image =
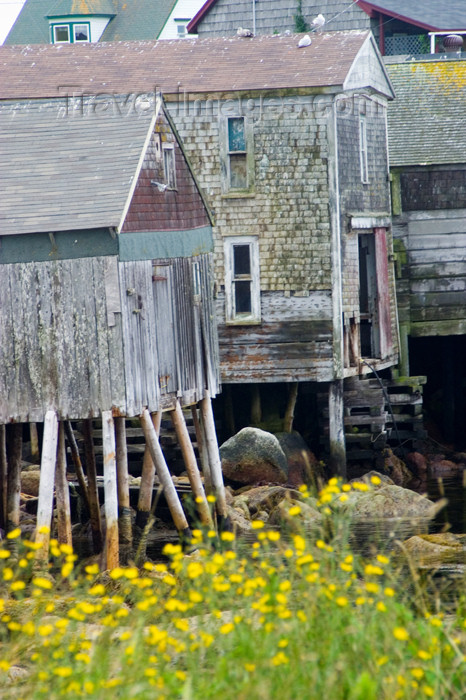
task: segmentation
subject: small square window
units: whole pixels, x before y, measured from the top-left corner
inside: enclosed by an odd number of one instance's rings
[[[260,283],[258,249],[258,241],[256,237],[238,237],[225,238],[225,283],[226,305],[226,322],[239,324],[256,323],[260,322]]]
[[[74,42],[89,42],[89,25],[85,24],[77,24],[73,26],[74,34]]]
[[[175,152],[173,144],[163,144],[163,159],[164,171],[165,183],[169,189],[176,189],[176,175],[175,156]]]
[[[70,43],[70,33],[68,25],[58,25],[53,28],[54,39],[54,43]]]
[[[185,38],[187,35],[187,23],[181,22],[177,22],[176,24],[177,30],[177,34],[178,38]]]

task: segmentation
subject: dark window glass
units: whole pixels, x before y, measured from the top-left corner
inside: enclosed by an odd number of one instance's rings
[[[250,275],[251,270],[250,261],[250,245],[234,245],[234,276],[236,277],[240,275]]]
[[[75,41],[79,42],[80,41],[89,41],[88,26],[86,25],[75,25],[74,30],[74,35]]]
[[[69,34],[69,27],[67,26],[59,26],[54,28],[55,40],[56,43],[64,42],[68,42],[70,41]]]
[[[238,189],[243,189],[247,188],[247,167],[246,154],[229,155],[230,161],[230,187]]]
[[[251,302],[251,281],[237,281],[234,283],[235,289],[235,308],[236,314],[241,313],[251,313],[252,309]]]
[[[244,123],[244,118],[242,117],[229,118],[228,123],[228,134],[229,152],[241,151],[246,151]]]

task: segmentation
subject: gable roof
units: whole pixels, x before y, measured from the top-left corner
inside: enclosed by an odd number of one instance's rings
[[[98,15],[113,16],[116,12],[111,0],[58,0],[47,13],[47,17],[81,16]]]
[[[45,44],[50,44],[49,21],[48,17],[81,14],[87,16],[91,15],[100,16],[113,16],[102,34],[101,41],[135,40],[156,39],[172,11],[177,0],[54,0],[26,0],[14,24],[5,40],[4,45]],[[60,12],[63,7],[62,15],[56,14]]]
[[[462,0],[424,0],[416,2],[404,0],[357,0],[359,6],[366,11],[376,11],[389,16],[428,30],[442,30],[447,31],[466,30],[466,3]]]
[[[462,163],[466,163],[466,116],[464,108],[464,93],[466,86],[466,59],[413,61],[388,65],[387,69],[395,89],[397,98],[394,104],[388,108],[388,123],[390,162],[392,166]]]
[[[363,10],[371,15],[376,11],[386,15],[426,29],[447,31],[466,29],[466,3],[462,0],[424,0],[417,2],[406,0],[355,0],[356,4]],[[196,33],[199,25],[218,0],[207,0],[188,25],[188,32]],[[337,13],[342,14],[351,6],[346,1]],[[326,8],[318,6],[317,11],[325,12]],[[274,2],[270,4],[273,10]],[[278,5],[280,0],[275,0]]]
[[[183,90],[195,93],[296,88],[342,88],[360,54],[373,39],[369,31],[325,32],[314,37],[311,46],[298,48],[299,35],[262,36],[247,40],[239,37],[174,41],[109,43],[15,47],[0,47],[0,94],[5,98],[25,98],[48,97],[69,93],[97,94],[101,92],[117,94],[153,91],[157,89],[166,94],[179,92],[181,100]],[[381,73],[387,75],[375,47],[372,54],[381,67]],[[391,88],[387,78],[385,93],[391,96]]]
[[[88,108],[70,109],[65,99],[59,98],[51,100],[0,102],[0,192],[0,228],[2,235],[100,228],[118,226],[135,183],[139,163],[145,150],[156,116],[156,109],[135,110],[125,118],[114,109],[109,109],[95,102]]]

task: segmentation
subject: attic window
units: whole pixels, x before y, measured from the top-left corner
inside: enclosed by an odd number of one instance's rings
[[[186,19],[178,18],[179,19],[175,19],[176,28],[177,32],[177,37],[180,38],[185,38],[187,35],[187,26],[190,20]]]
[[[90,22],[84,22],[77,23],[69,22],[71,23],[51,24],[52,40],[52,44],[65,43],[73,43],[90,42]]]
[[[245,129],[245,121],[244,117],[233,117],[228,119],[228,143],[229,163],[230,187],[234,189],[247,189],[247,159]]]
[[[163,161],[165,182],[168,189],[176,189],[176,174],[175,155],[174,144],[164,143],[162,147],[163,151]]]
[[[360,166],[361,182],[365,184],[369,182],[368,162],[367,141],[367,129],[366,120],[364,116],[360,116],[359,121],[359,144],[360,162]]]

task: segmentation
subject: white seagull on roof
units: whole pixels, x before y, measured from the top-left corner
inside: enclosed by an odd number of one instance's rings
[[[311,39],[309,35],[304,35],[300,40],[298,44],[299,49],[300,48],[309,46],[311,43]]]
[[[254,36],[252,31],[246,28],[238,27],[237,32],[237,36],[249,38]]]
[[[321,30],[325,23],[325,17],[321,14],[319,14],[312,20],[311,25],[318,30]]]

